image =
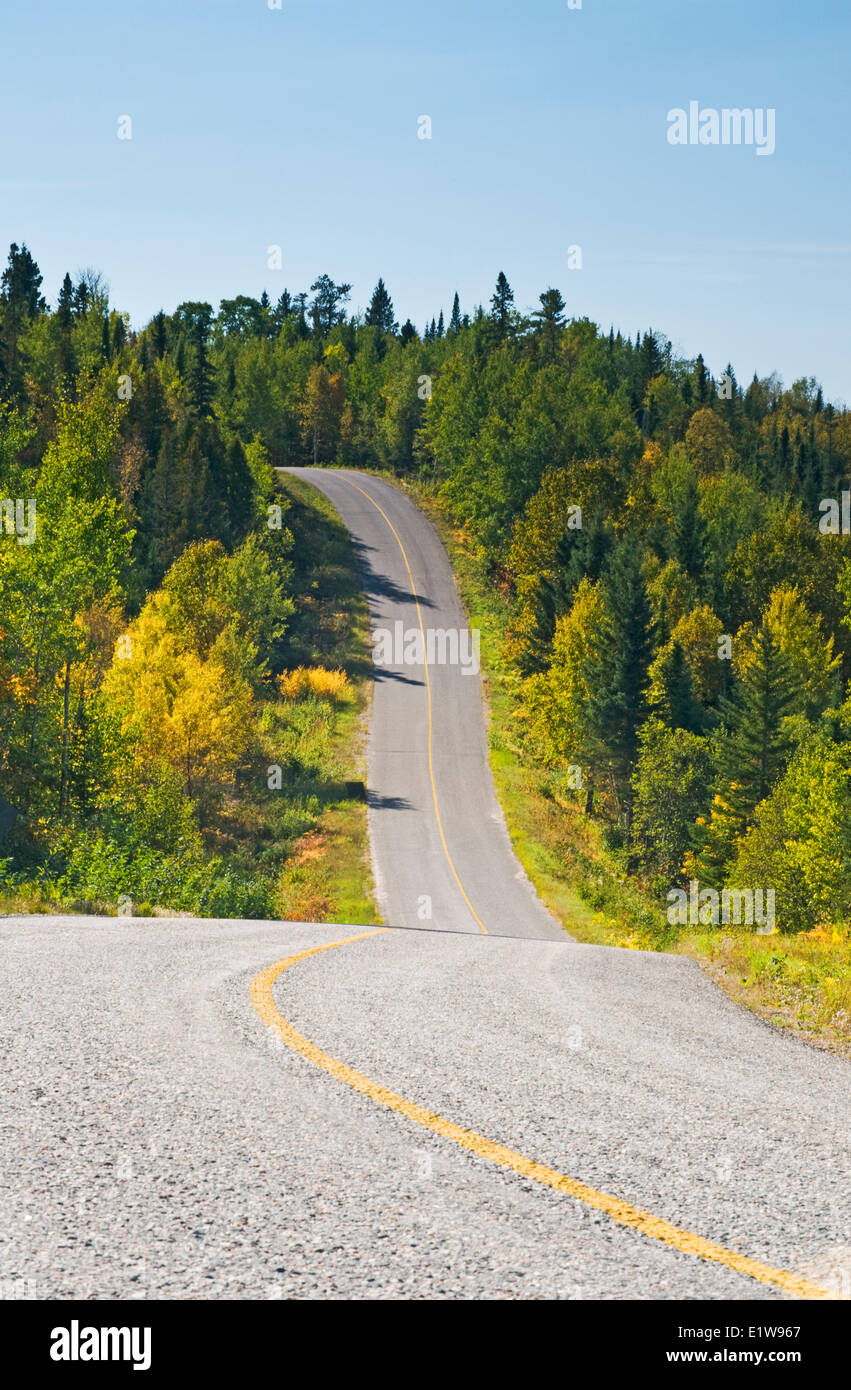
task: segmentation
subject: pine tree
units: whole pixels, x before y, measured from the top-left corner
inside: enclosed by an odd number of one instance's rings
[[[754,818],[755,811],[782,772],[793,745],[782,721],[801,692],[787,661],[770,631],[764,626],[759,630],[751,659],[740,675],[731,697],[721,701],[722,716],[726,727],[718,752],[719,781],[708,822],[699,823],[699,843],[687,871],[711,886],[722,887],[727,869]]]
[[[631,777],[638,750],[638,731],[648,714],[648,671],[652,654],[653,628],[651,611],[641,570],[642,552],[637,541],[628,537],[613,552],[603,583],[606,618],[600,636],[598,652],[589,672],[589,722],[607,762],[615,791],[620,799],[627,843],[630,837],[632,812]]]
[[[514,294],[504,273],[500,271],[497,279],[495,292],[491,299],[491,318],[499,341],[504,340],[509,333],[511,327],[514,310]]]
[[[344,320],[345,316],[344,304],[349,300],[352,285],[347,283],[337,284],[326,274],[322,274],[311,286],[309,291],[315,296],[310,306],[314,336],[321,339],[327,336],[331,329]]]
[[[707,404],[710,398],[710,378],[702,354],[697,356],[693,379],[695,398],[699,406]]]
[[[365,317],[365,322],[376,328],[382,333],[393,334],[398,331],[398,325],[395,320],[392,300],[385,286],[383,279],[380,277],[373,293],[370,305]]]
[[[705,562],[705,543],[704,528],[699,509],[699,493],[696,475],[688,474],[682,493],[677,496],[674,505],[670,555],[677,560],[688,575],[699,580],[703,573]]]
[[[206,302],[185,302],[178,306],[172,318],[173,331],[178,334],[178,347],[176,357],[176,366],[186,382],[189,402],[196,419],[205,419],[210,416],[214,385],[214,372],[208,356],[207,346],[214,316],[212,306]],[[185,366],[188,347],[188,365]]]
[[[462,325],[459,296],[457,290],[454,296],[451,316],[449,326],[449,335],[455,337],[460,332]]]
[[[645,333],[639,352],[642,394],[650,380],[662,372],[664,364],[656,336],[652,331]]]
[[[531,626],[517,659],[523,674],[528,675],[547,670],[552,656],[552,643],[557,620],[570,609],[577,588],[584,577],[595,583],[600,578],[611,549],[612,541],[611,528],[605,524],[602,513],[596,511],[585,519],[582,528],[566,528],[556,547],[552,570],[541,575],[531,603]]]
[[[157,359],[161,359],[164,355],[166,350],[166,339],[165,314],[161,309],[154,317],[151,324],[152,338],[154,350]]]
[[[723,701],[721,707],[722,717],[729,733],[722,750],[721,769],[726,781],[731,803],[741,814],[743,828],[757,804],[766,797],[787,759],[791,744],[782,722],[800,694],[800,687],[771,630],[763,626],[757,635],[751,659],[740,673],[731,697]]]
[[[654,709],[672,730],[683,729],[693,733],[700,733],[703,725],[703,712],[699,703],[694,697],[691,672],[682,647],[678,640],[674,640],[667,649],[657,667],[655,682],[660,694],[654,699]]]
[[[214,390],[214,372],[208,356],[206,336],[203,324],[199,321],[193,328],[191,340],[193,351],[189,368],[186,375],[189,397],[195,412],[200,419],[208,418],[212,413],[212,401]]]
[[[17,319],[33,318],[46,311],[46,302],[40,291],[43,278],[37,264],[26,246],[19,247],[13,243],[10,248],[7,266],[0,277],[0,302],[4,315],[10,314]]]
[[[309,336],[310,331],[307,322],[307,295],[304,291],[293,296],[293,312],[296,317],[296,323],[298,336],[303,339]]]
[[[46,310],[46,302],[39,292],[43,276],[25,244],[20,247],[13,243],[10,247],[8,263],[0,278],[0,390],[6,378],[6,390],[11,397],[22,395],[24,388],[24,372],[18,348],[19,337],[26,324]]]
[[[271,315],[271,321],[277,333],[280,333],[287,319],[293,312],[293,298],[289,291],[285,289],[280,296]]]
[[[731,430],[736,430],[740,422],[741,406],[741,394],[732,364],[728,362],[723,373],[729,388],[729,395],[725,394],[720,397],[718,403],[722,416],[727,422]]]
[[[55,317],[60,330],[59,351],[59,371],[64,382],[68,385],[72,384],[76,375],[71,333],[73,318],[74,292],[71,276],[66,272],[59,294]]]
[[[437,324],[437,333],[436,335],[438,339],[443,339],[445,335],[445,326],[443,310],[441,308]]]
[[[70,328],[73,315],[74,294],[73,283],[70,276],[66,271],[58,297],[55,317],[60,327],[64,331]]]
[[[535,335],[539,342],[545,360],[551,361],[555,359],[565,321],[565,304],[560,292],[550,286],[539,297],[541,307],[532,314],[535,325]]]
[[[402,346],[405,347],[412,341],[417,339],[417,332],[411,320],[407,319],[400,332],[400,338]]]

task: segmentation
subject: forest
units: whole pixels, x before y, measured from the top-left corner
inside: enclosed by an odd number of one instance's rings
[[[545,770],[552,791],[597,825],[623,876],[664,909],[671,888],[687,885],[774,889],[779,932],[798,933],[851,918],[851,549],[842,498],[851,485],[851,413],[825,400],[816,380],[738,379],[732,366],[679,357],[661,330],[627,334],[571,316],[559,290],[546,287],[532,313],[521,312],[503,272],[487,306],[443,306],[423,328],[399,321],[382,279],[364,313],[350,314],[351,286],[321,274],[308,290],[180,305],[133,330],[95,271],[66,275],[50,308],[31,251],[13,244],[0,285],[0,499],[7,500],[0,542],[0,796],[0,890],[39,891],[45,901],[133,901],[215,915],[284,915],[294,905],[280,887],[318,803],[306,783],[304,736],[318,767],[328,757],[335,708],[354,698],[338,641],[319,649],[304,628],[311,586],[329,582],[329,564],[273,468],[307,462],[385,471],[436,496],[506,605],[502,656],[517,696],[516,736],[527,763]],[[298,795],[275,802],[264,796],[268,766]],[[254,797],[252,813],[234,833],[235,804]],[[259,874],[252,869],[251,826],[263,841]]]

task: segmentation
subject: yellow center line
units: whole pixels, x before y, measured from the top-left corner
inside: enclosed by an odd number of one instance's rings
[[[487,929],[472,904],[463,886],[449,851],[440,813],[433,763],[432,714],[432,699],[427,654],[428,650],[420,604],[411,568],[403,543],[391,521],[379,504],[362,488],[340,473],[335,473],[336,477],[353,488],[369,501],[381,515],[392,533],[398,545],[406,568],[413,597],[415,601],[420,632],[422,638],[428,712],[428,765],[436,820],[444,853],[457,885],[468,908],[483,934],[487,934]]]
[[[804,1278],[751,1259],[672,1224],[614,1196],[605,1193],[460,1126],[408,1100],[346,1065],[305,1038],[277,1010],[272,989],[279,976],[288,968],[313,955],[377,935],[391,929],[380,928],[293,954],[268,966],[253,979],[251,986],[252,1005],[262,1021],[287,1047],[359,1093],[482,1158],[557,1191],[602,1212],[619,1223],[686,1254],[715,1263],[767,1285],[775,1286],[800,1299],[832,1299],[834,1295]]]

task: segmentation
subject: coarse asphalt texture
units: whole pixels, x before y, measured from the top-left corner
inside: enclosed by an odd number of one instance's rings
[[[33,915],[0,919],[0,1060],[0,1292],[21,1280],[37,1299],[334,1298],[785,1299],[789,1291],[641,1234],[582,1201],[493,1163],[362,1094],[279,1039],[252,1006],[252,982],[270,964],[365,931],[328,925]],[[489,779],[479,678],[437,665],[430,670],[434,782],[448,852],[441,843],[428,768],[426,690],[416,667],[377,672],[369,752],[370,832],[386,930],[291,963],[271,986],[275,1009],[306,1039],[374,1082],[462,1127],[773,1269],[790,1271],[841,1297],[851,1292],[849,1064],[782,1035],[730,1002],[693,962],[682,958],[575,944],[540,905],[514,858]],[[426,627],[464,625],[447,557],[430,524],[399,490],[363,474],[297,471],[325,491],[354,535],[376,624],[417,626],[416,609],[393,525],[408,559]],[[378,502],[388,521],[344,480],[346,476]]]

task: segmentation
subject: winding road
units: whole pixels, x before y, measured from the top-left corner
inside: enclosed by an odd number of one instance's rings
[[[2,1099],[0,1103],[0,1283],[24,1280],[35,1298],[306,1298],[810,1299],[851,1295],[849,1064],[782,1035],[731,1003],[689,959],[575,944],[540,905],[513,854],[489,775],[479,679],[456,666],[398,663],[377,668],[368,760],[370,834],[384,930],[275,923],[30,916],[0,920]],[[337,471],[292,470],[327,494],[354,536],[375,627],[443,630],[465,626],[449,563],[435,531],[403,492],[368,475]]]
[[[399,489],[362,473],[292,468],[286,471],[314,485],[327,496],[351,533],[369,604],[372,630],[400,636],[398,656],[404,657],[407,634],[419,635],[425,652],[432,633],[435,662],[392,660],[376,664],[368,756],[369,821],[377,899],[383,919],[390,925],[565,940],[566,933],[541,905],[512,850],[488,765],[480,675],[471,666],[439,659],[450,647],[435,634],[469,632],[447,555],[434,527]],[[458,654],[469,654],[472,645],[458,635]]]

